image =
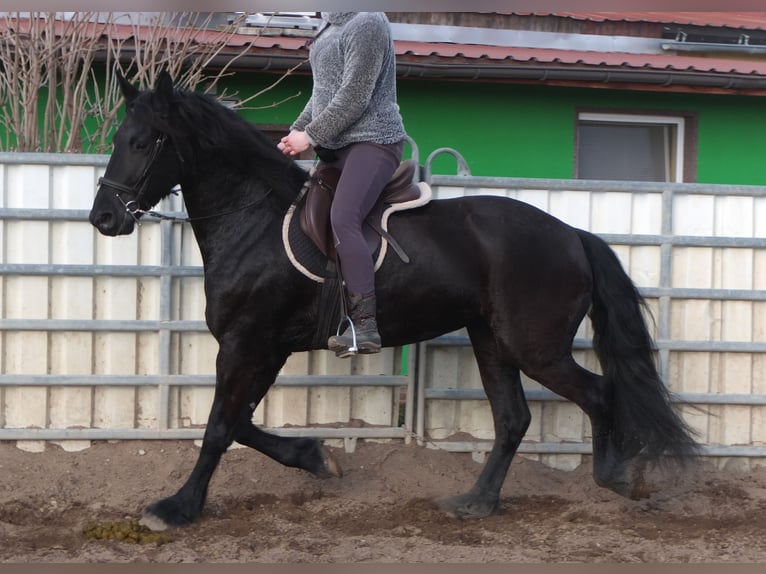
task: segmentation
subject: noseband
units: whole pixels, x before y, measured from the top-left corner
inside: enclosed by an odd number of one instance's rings
[[[155,141],[143,171],[137,181],[133,186],[129,186],[104,177],[98,178],[98,186],[106,185],[117,190],[115,196],[134,220],[138,223],[139,219],[138,215],[148,213],[140,208],[140,201],[145,192],[149,175],[167,140],[167,135],[161,132]],[[134,199],[125,202],[120,195],[124,193],[135,195]]]

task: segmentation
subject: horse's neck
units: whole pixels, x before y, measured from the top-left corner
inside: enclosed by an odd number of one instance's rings
[[[196,184],[182,186],[184,199],[188,215],[198,240],[223,233],[228,236],[239,233],[252,233],[266,227],[276,215],[268,200],[268,189],[261,185],[254,187],[245,184],[229,185],[223,182],[207,182],[201,181]]]
[[[224,165],[216,164],[198,165],[194,175],[181,182],[184,198],[197,241],[202,251],[219,249],[220,243],[233,241],[232,237],[238,237],[241,242],[250,243],[264,234],[272,233],[274,226],[281,226],[281,220],[291,201],[282,190],[274,191],[268,182],[254,174],[232,175]],[[289,187],[294,189],[286,194],[297,197],[309,173],[293,162],[284,172],[284,181],[289,181]],[[216,237],[226,238],[217,241]]]

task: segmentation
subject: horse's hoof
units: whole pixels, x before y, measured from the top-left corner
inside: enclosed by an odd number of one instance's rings
[[[172,528],[187,526],[192,523],[192,519],[185,516],[181,510],[180,505],[171,497],[152,504],[146,508],[142,517],[139,521],[139,524],[145,526],[153,531],[163,531]]]
[[[612,469],[610,473],[598,473],[595,478],[598,485],[609,489],[621,496],[634,500],[644,499],[650,497],[650,490],[644,476],[644,470],[645,464],[636,457],[629,461],[625,462],[623,467],[619,469],[619,473]]]
[[[477,519],[486,517],[494,513],[498,506],[499,500],[483,500],[469,494],[462,494],[436,500],[435,503],[438,508],[443,511],[458,518],[465,519]]]
[[[328,478],[337,477],[339,478],[343,476],[342,468],[335,457],[330,450],[322,446],[320,450],[322,457],[322,465],[315,475],[320,478]]]
[[[643,468],[634,471],[631,487],[628,497],[633,500],[637,500],[649,498],[651,494],[651,490],[644,477]]]
[[[139,521],[139,525],[144,526],[150,529],[150,530],[158,532],[167,530],[170,526],[158,517],[150,513],[146,512]]]

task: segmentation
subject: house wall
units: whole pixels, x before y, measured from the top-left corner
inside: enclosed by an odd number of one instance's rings
[[[766,125],[766,109],[760,98],[744,96],[647,91],[575,88],[514,83],[429,80],[401,77],[398,81],[399,103],[408,133],[417,143],[421,163],[433,151],[445,146],[457,150],[465,157],[473,175],[483,176],[568,179],[574,176],[575,152],[575,122],[578,109],[585,108],[632,112],[638,110],[695,114],[698,121],[696,169],[686,180],[704,183],[766,185],[766,141],[758,127]],[[239,72],[221,82],[221,88],[244,99],[261,92],[259,96],[240,111],[243,116],[257,124],[288,126],[300,113],[311,92],[311,77],[304,73],[296,73],[281,80],[283,73]],[[435,173],[455,173],[454,159],[441,156],[434,164]],[[0,147],[5,149],[14,136],[0,132]],[[86,128],[92,133],[97,129],[91,121]]]
[[[766,126],[766,108],[758,97],[679,93],[668,91],[642,91],[565,88],[504,83],[474,82],[454,82],[400,78],[398,82],[399,103],[408,133],[417,142],[422,160],[435,150],[445,146],[456,149],[465,157],[473,175],[487,176],[543,178],[573,178],[576,110],[583,107],[631,111],[641,109],[695,113],[698,118],[698,149],[696,181],[702,183],[766,185],[766,140],[758,126]],[[296,74],[262,95],[251,106],[261,108],[241,111],[243,115],[254,122],[269,124],[290,124],[302,109],[311,91],[310,77]],[[256,92],[277,79],[279,75],[241,74],[227,86],[245,96]],[[455,173],[454,159],[440,158],[434,165],[436,173]]]

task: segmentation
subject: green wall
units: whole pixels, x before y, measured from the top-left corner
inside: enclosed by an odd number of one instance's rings
[[[407,131],[418,146],[421,164],[434,149],[445,147],[456,149],[466,159],[473,175],[567,179],[573,177],[575,113],[580,106],[631,110],[680,111],[697,113],[699,121],[697,182],[718,183],[766,185],[766,106],[759,97],[664,92],[565,88],[513,84],[400,79],[398,84],[399,102]],[[262,95],[252,105],[261,109],[243,110],[243,115],[255,123],[289,124],[302,109],[311,89],[310,77],[296,74]],[[231,81],[228,88],[245,96],[272,83],[279,76],[248,74]],[[448,155],[441,155],[433,163],[433,173],[456,174],[456,160]],[[298,96],[275,106],[271,106],[289,96]]]

